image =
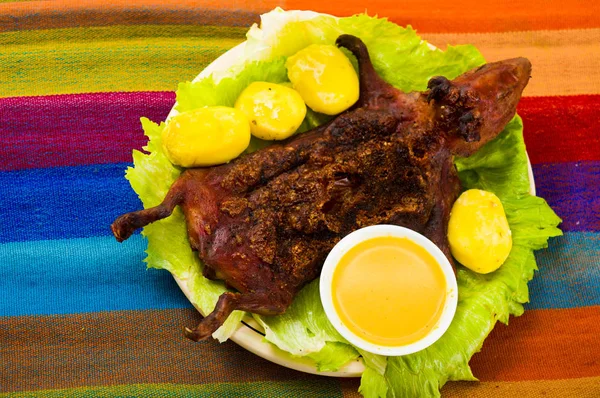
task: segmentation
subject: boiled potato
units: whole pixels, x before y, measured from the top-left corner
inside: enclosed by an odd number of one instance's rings
[[[307,47],[287,59],[286,64],[288,76],[294,87],[300,94],[308,106],[315,111],[329,115],[336,115],[352,106],[359,99],[359,82],[357,74],[349,60],[340,49],[332,45],[320,45],[314,44]]]
[[[240,111],[232,107],[214,106],[181,113],[173,117],[162,132],[162,144],[167,157],[174,164],[188,168],[193,167],[210,166],[225,163],[237,157],[248,147],[251,135],[248,118]]]
[[[463,192],[452,207],[448,228],[448,238],[452,254],[461,264],[478,273],[486,274],[497,270],[504,262],[508,256],[512,247],[512,240],[510,228],[502,205],[498,197],[493,193],[481,190],[473,189]]]
[[[263,82],[253,82],[242,92],[236,101],[235,108],[244,113],[250,122],[251,133],[258,138],[265,140],[283,140],[294,134],[301,124],[306,114],[306,106],[300,94],[295,89],[278,84]]]

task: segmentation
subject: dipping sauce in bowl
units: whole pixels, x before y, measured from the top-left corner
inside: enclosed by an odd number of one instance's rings
[[[437,341],[448,328],[456,310],[457,298],[456,280],[451,266],[441,250],[425,237],[410,229],[391,225],[378,225],[357,230],[340,241],[330,253],[324,264],[320,284],[321,298],[326,314],[334,326],[349,342],[366,351],[389,356],[406,355],[423,349]]]

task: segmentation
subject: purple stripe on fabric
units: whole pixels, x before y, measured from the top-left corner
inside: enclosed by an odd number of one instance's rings
[[[1,171],[33,168],[126,162],[131,162],[131,149],[140,149],[147,141],[143,134],[139,120],[143,115],[156,122],[164,120],[175,101],[175,94],[171,92],[143,92],[121,93],[107,93],[77,94],[31,97],[20,97],[0,98],[0,144],[2,148],[0,167]]]
[[[545,199],[563,221],[560,227],[563,231],[600,231],[600,161],[584,161],[580,162],[554,163],[533,165],[533,170],[536,183],[537,195]]]

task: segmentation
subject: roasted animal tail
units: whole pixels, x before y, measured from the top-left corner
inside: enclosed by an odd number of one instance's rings
[[[293,300],[293,295],[288,292],[283,292],[280,296],[274,291],[267,293],[263,292],[239,293],[225,292],[219,298],[213,311],[209,314],[193,329],[185,328],[185,336],[194,341],[198,341],[206,339],[212,335],[226,320],[233,311],[238,310],[250,312],[262,315],[276,315],[284,313]]]
[[[171,215],[175,207],[180,204],[183,198],[184,192],[177,180],[170,189],[162,203],[155,207],[133,212],[127,213],[117,218],[111,225],[111,229],[117,241],[121,242],[129,238],[135,230],[158,220],[163,219]]]
[[[336,41],[336,45],[348,49],[356,58],[358,62],[359,70],[360,98],[354,107],[359,108],[368,105],[377,105],[378,102],[385,103],[389,103],[389,99],[392,98],[398,94],[397,90],[392,86],[386,82],[378,75],[373,66],[366,46],[361,39],[353,35],[343,34],[338,37]]]

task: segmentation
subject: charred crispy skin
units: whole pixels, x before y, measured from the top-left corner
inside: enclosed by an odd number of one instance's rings
[[[214,309],[194,330],[186,329],[186,335],[195,341],[209,337],[225,320],[234,309],[267,315],[283,313],[303,286],[318,276],[326,255],[341,238],[356,229],[375,224],[394,224],[408,227],[424,234],[440,247],[452,262],[446,235],[450,210],[460,191],[460,184],[452,159],[452,155],[468,156],[498,135],[515,113],[516,105],[529,78],[531,66],[528,60],[519,58],[484,65],[451,81],[443,77],[431,78],[426,92],[403,93],[383,81],[375,72],[364,44],[355,36],[341,35],[336,43],[350,50],[359,61],[361,93],[358,103],[325,125],[221,166],[186,170],[172,186],[163,203],[156,207],[123,215],[112,224],[113,233],[119,242],[125,240],[138,228],[170,215],[176,205],[181,205],[186,218],[190,244],[204,264],[203,274],[210,279],[221,279],[238,293],[223,293]]]

